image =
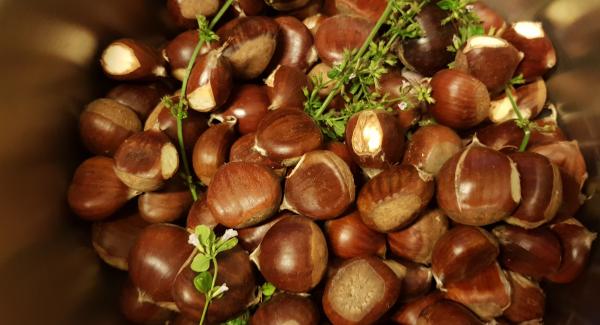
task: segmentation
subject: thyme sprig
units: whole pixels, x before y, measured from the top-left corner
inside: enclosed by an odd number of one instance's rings
[[[452,45],[448,46],[448,51],[453,52],[457,52],[467,41],[471,37],[479,35],[484,35],[485,31],[480,19],[472,9],[472,7],[476,0],[442,0],[437,2],[437,6],[442,9],[449,12],[449,14],[442,22],[442,26],[451,23],[456,24],[459,33],[454,35]]]

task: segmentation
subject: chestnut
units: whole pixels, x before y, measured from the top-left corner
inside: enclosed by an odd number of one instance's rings
[[[500,35],[504,32],[507,27],[506,20],[496,11],[488,6],[488,5],[481,1],[477,1],[472,4],[472,10],[482,22],[484,29],[486,35]]]
[[[288,215],[284,217],[276,223],[268,230],[259,246],[251,255],[253,261],[257,264],[258,268],[265,279],[279,289],[290,292],[303,293],[312,290],[320,281],[324,275],[327,267],[328,253],[325,237],[318,225],[311,220],[303,216]]]
[[[316,220],[325,220],[334,218],[342,214],[354,201],[356,192],[353,175],[348,165],[333,152],[325,150],[318,150],[304,154],[298,163],[286,179],[282,208],[304,215]]]
[[[220,323],[232,318],[240,313],[253,301],[256,288],[256,280],[252,268],[248,253],[237,247],[231,250],[220,253],[217,257],[218,272],[215,285],[216,287],[226,283],[228,290],[218,299],[212,300],[207,310],[206,319],[207,323],[212,324]],[[197,274],[190,268],[191,258],[182,268],[175,279],[172,288],[172,295],[177,306],[183,315],[187,318],[191,320],[199,321],[202,315],[203,307],[205,303],[205,295],[197,290],[194,284],[194,278]],[[211,264],[209,272],[213,273]]]
[[[233,75],[239,79],[252,79],[258,77],[267,67],[276,49],[277,39],[279,28],[276,22],[269,17],[257,16],[251,17],[240,17],[230,21],[218,29],[217,33],[221,40],[227,40],[227,46],[224,51],[224,55],[231,63],[233,70]]]
[[[199,40],[198,31],[196,29],[183,32],[170,41],[163,50],[162,54],[164,58],[169,64],[172,76],[178,80],[182,81],[185,77],[187,68],[191,59],[196,46],[197,46]],[[217,47],[219,43],[213,42],[211,43],[204,43],[201,48],[198,54],[202,55],[206,53],[210,50]]]
[[[268,109],[275,110],[284,107],[303,107],[303,105],[306,100],[304,93],[304,89],[312,89],[312,86],[308,78],[300,69],[283,65],[279,65],[266,80],[267,90],[271,103]]]
[[[551,231],[559,238],[562,248],[562,259],[560,267],[556,273],[546,276],[546,279],[555,283],[569,283],[574,281],[583,271],[588,261],[590,255],[591,245],[598,235],[590,231],[578,221],[572,218],[550,226]]]
[[[530,147],[534,147],[568,140],[564,133],[558,125],[557,119],[558,115],[556,108],[553,104],[548,104],[546,107],[550,113],[543,117],[536,119],[534,122],[537,127],[541,128],[541,130],[534,128],[531,133],[530,143]]]
[[[319,78],[326,86],[322,88],[319,92],[319,96],[327,96],[334,89],[335,85],[331,80],[328,75],[332,68],[328,65],[324,63],[318,63],[309,71],[308,76],[311,81],[315,81],[315,78]]]
[[[446,285],[443,289],[446,293],[447,298],[463,304],[484,320],[490,320],[501,315],[511,305],[511,287],[504,273],[497,263],[492,263],[479,272],[458,282],[453,282]]]
[[[324,312],[330,321],[334,324],[372,324],[384,315],[394,304],[400,293],[400,283],[395,273],[381,260],[375,257],[357,257],[344,262],[327,282],[322,300]]]
[[[519,87],[512,91],[512,94],[516,102],[523,117],[527,119],[534,119],[542,111],[545,106],[547,97],[547,88],[544,80],[539,78],[528,84]],[[504,94],[491,102],[489,119],[496,124],[510,120],[517,119],[516,113],[515,113],[509,98]]]
[[[401,283],[401,293],[399,297],[399,301],[409,301],[430,291],[433,277],[432,278],[432,273],[430,268],[419,264],[406,261],[399,262],[397,261],[388,259],[383,262],[394,271]]]
[[[473,127],[481,123],[488,117],[490,108],[490,97],[486,86],[480,81],[474,77],[461,71],[456,70],[444,69],[435,74],[430,83],[432,91],[431,95],[435,101],[430,107],[430,113],[438,123],[457,129],[465,129]]]
[[[323,136],[319,128],[312,118],[301,110],[292,108],[282,108],[268,113],[259,124],[255,139],[255,148],[261,155],[266,156],[275,161],[280,162],[284,165],[291,166],[298,162],[301,156],[306,153],[320,148],[323,143]]]
[[[384,258],[386,251],[386,243],[385,236],[368,228],[362,221],[358,212],[353,212],[341,218],[325,222],[325,230],[331,252],[337,256],[345,259],[362,256],[374,255]]]
[[[250,84],[245,84],[234,90],[230,97],[229,102],[224,106],[222,116],[226,117],[235,117],[237,120],[236,128],[240,134],[245,135],[251,133],[256,132],[259,123],[268,112],[270,101],[266,87]]]
[[[127,320],[135,324],[162,325],[169,321],[173,316],[174,313],[170,310],[159,306],[150,301],[146,301],[150,299],[143,296],[146,294],[130,282],[132,281],[127,281],[121,290],[119,301],[120,310]]]
[[[482,228],[470,226],[457,225],[444,234],[435,244],[432,254],[431,262],[433,274],[437,282],[444,285],[468,279],[484,269],[494,262],[499,253],[499,246],[497,241],[492,235]]]
[[[94,223],[92,227],[92,246],[101,259],[110,265],[118,269],[124,270],[128,269],[127,259],[130,250],[137,238],[140,232],[149,224],[145,221],[136,213],[127,213],[115,220],[109,220]]]
[[[563,170],[560,170],[561,181],[563,188],[563,198],[561,206],[557,212],[555,217],[552,221],[556,223],[572,218],[583,204],[586,200],[586,196],[582,194],[580,186],[575,179]]]
[[[387,95],[387,97],[390,102],[386,107],[390,108],[398,114],[399,125],[402,129],[407,130],[417,123],[420,118],[422,108],[415,89],[410,88],[411,84],[402,74],[402,72],[397,70],[391,70],[381,76],[379,80],[379,88],[372,86],[373,90],[378,92],[383,96]],[[416,82],[422,82],[420,80]]]
[[[501,36],[508,41],[520,51],[524,53],[524,58],[517,70],[516,74],[523,74],[524,78],[530,81],[542,76],[556,65],[557,58],[555,50],[551,41],[545,32],[541,22],[521,21],[512,24]]]
[[[500,262],[506,269],[539,279],[547,275],[555,273],[561,265],[561,246],[557,237],[549,230],[545,228],[532,229],[528,230],[516,226],[504,225],[494,227],[493,232],[499,242],[501,247]]]
[[[250,133],[241,137],[232,144],[228,159],[232,162],[245,162],[261,164],[273,170],[276,174],[281,176],[285,171],[285,167],[267,157],[263,156],[254,149],[255,141],[255,133]]]
[[[496,124],[489,125],[477,130],[476,133],[477,138],[481,143],[490,148],[499,151],[517,151],[522,143],[524,136],[523,130],[517,125],[516,120],[512,119],[507,121]]]
[[[232,77],[232,67],[227,58],[223,56],[223,48],[211,50],[207,53],[200,56],[192,69],[188,80],[187,89],[187,97],[190,107],[195,110],[201,112],[210,112],[225,104],[229,96],[233,84]]]
[[[176,147],[172,144],[167,136],[161,132],[151,130],[134,134],[123,142],[115,154],[115,159],[114,170],[119,179],[129,187],[139,191],[152,191],[156,190],[162,186],[164,182],[174,176],[179,166],[179,156]]]
[[[434,325],[438,324],[453,325],[483,325],[484,323],[475,315],[465,307],[455,302],[443,299],[424,308],[418,318],[416,324],[421,325]]]
[[[506,219],[507,223],[530,229],[535,228],[553,219],[562,203],[563,187],[559,168],[542,155],[531,152],[518,152],[508,155],[514,163],[515,161],[521,180],[521,193],[522,197],[520,205],[517,209],[510,217]]]
[[[278,178],[271,170],[259,164],[242,162],[231,162],[219,168],[213,177],[207,193],[207,203],[216,220],[224,226],[234,228],[243,228],[255,225],[270,217],[278,210],[282,194],[281,186]]]
[[[276,295],[257,309],[250,321],[250,325],[274,325],[285,324],[308,325],[316,325],[320,324],[320,314],[314,303],[307,297],[286,293],[281,293]]]
[[[192,28],[196,25],[196,16],[205,16],[209,17],[217,13],[220,7],[220,0],[167,0],[167,8],[170,15],[176,24],[179,26],[187,28]]]
[[[382,110],[364,110],[353,115],[347,123],[345,139],[354,160],[358,165],[364,168],[377,169],[382,169],[387,167],[400,161],[402,157],[404,146],[404,137],[403,130],[400,130],[397,119],[392,113]]]
[[[134,285],[149,295],[154,302],[172,302],[171,288],[179,271],[189,258],[195,248],[188,243],[188,232],[183,228],[174,225],[166,224],[155,224],[147,227],[140,233],[135,243],[131,249],[128,259],[129,269],[129,275]]]
[[[441,210],[437,209],[423,213],[416,222],[407,228],[397,232],[387,233],[387,239],[391,252],[395,255],[417,263],[426,264],[431,263],[432,254],[434,246],[440,237],[441,237],[447,232],[449,227],[448,223],[448,219]]]
[[[513,161],[506,155],[483,145],[475,138],[472,143],[445,163],[439,173],[437,179],[437,201],[441,209],[454,221],[462,224],[480,226],[491,224],[504,219],[511,215],[521,200],[521,190],[519,173]]]
[[[411,165],[401,165],[388,168],[370,180],[362,188],[357,199],[357,206],[363,221],[369,228],[381,232],[390,232],[404,227],[414,220],[421,211],[427,206],[433,195],[434,189],[434,183],[430,175],[423,173]]]
[[[265,223],[251,227],[238,230],[238,238],[240,246],[249,252],[253,252],[259,246],[269,229],[284,217],[294,214],[284,212],[270,220]]]
[[[262,0],[235,0],[232,5],[233,9],[237,15],[235,16],[259,16],[265,11],[266,7],[266,3]]]
[[[455,69],[468,73],[482,82],[487,88],[490,93],[494,94],[502,92],[514,74],[519,64],[523,58],[523,54],[507,41],[501,38],[492,36],[473,36],[467,40],[463,48],[457,52],[455,60]]]
[[[81,114],[79,120],[79,130],[81,139],[84,145],[89,151],[95,155],[103,155],[112,156],[122,142],[134,133],[141,131],[141,122],[137,115],[129,108],[111,99],[100,98],[87,105],[85,109]]]
[[[197,226],[202,225],[206,226],[211,229],[213,229],[218,226],[218,221],[215,219],[206,202],[206,195],[204,195],[193,203],[187,215],[186,222],[186,229],[193,231]]]
[[[113,169],[114,160],[111,158],[98,156],[87,159],[76,170],[68,190],[67,199],[71,210],[80,217],[86,220],[95,221],[105,219],[113,214],[120,208],[126,204],[129,200],[139,194],[138,191],[130,189],[118,178]]]
[[[578,143],[575,139],[572,141],[562,141],[544,145],[535,146],[530,148],[529,151],[537,153],[547,157],[550,161],[554,163],[575,180],[581,189],[588,177],[586,163]]]
[[[330,141],[325,145],[325,149],[331,151],[347,163],[352,173],[355,174],[358,168],[357,164],[353,161],[352,156],[348,147],[344,143],[336,141]]]
[[[358,16],[363,17],[367,19],[373,23],[376,23],[381,16],[385,10],[387,5],[387,1],[383,0],[336,0],[335,3],[336,8],[339,14],[345,14]]]
[[[155,192],[148,192],[141,195],[138,199],[138,209],[141,217],[145,220],[151,223],[161,223],[172,222],[178,219],[188,211],[194,201],[189,189],[182,184],[172,183],[167,185],[163,190]]]
[[[148,116],[155,107],[169,91],[168,87],[160,83],[138,84],[123,83],[113,88],[107,93],[106,98],[112,99],[123,105],[127,106],[137,114],[141,121],[145,121]]]
[[[279,25],[280,31],[277,41],[277,47],[271,62],[271,66],[276,67],[281,65],[298,69],[302,72],[306,72],[318,59],[317,52],[314,43],[313,37],[309,29],[297,18],[289,16],[283,16],[275,18],[275,22]]]
[[[300,8],[306,5],[310,0],[265,0],[266,4],[268,5],[276,10],[281,11],[288,11]]]
[[[101,64],[105,74],[114,79],[119,80],[131,80],[152,79],[166,76],[166,70],[163,61],[157,51],[133,39],[121,39],[114,41],[105,48],[101,56]]]
[[[344,58],[344,51],[359,49],[367,39],[374,24],[359,16],[341,15],[337,15],[328,18],[322,22],[317,31],[315,37],[315,45],[320,59],[326,64],[332,66],[341,63]]]
[[[429,125],[421,127],[414,132],[408,144],[403,160],[403,164],[411,164],[432,175],[437,175],[439,171],[445,163],[449,159],[462,149],[462,141],[455,131],[442,125]]]
[[[443,293],[437,291],[421,297],[411,301],[401,306],[399,310],[395,312],[391,318],[391,320],[394,324],[403,325],[417,325],[418,318],[423,310],[429,306],[443,299]]]
[[[318,29],[321,25],[328,17],[320,13],[317,13],[317,14],[307,17],[303,20],[303,24],[308,28],[313,36],[313,37],[316,36]]]
[[[199,137],[194,146],[192,157],[193,168],[196,175],[204,184],[209,185],[212,179],[219,168],[227,162],[230,148],[235,139],[234,127],[236,122],[234,118],[229,118],[222,123],[214,125],[207,130]]]
[[[398,55],[404,66],[425,76],[433,76],[436,72],[445,68],[454,59],[454,55],[446,49],[453,44],[453,38],[457,31],[456,27],[452,23],[442,24],[442,21],[448,17],[447,12],[441,9],[435,4],[431,3],[423,6],[421,10],[416,16],[416,21],[419,25],[422,32],[422,36],[415,38],[408,38],[400,43],[398,50]]]
[[[545,302],[545,295],[543,291],[537,283],[518,273],[508,271],[506,276],[511,286],[511,304],[508,309],[505,310],[503,315],[509,320],[514,323],[533,322],[541,322],[544,316]]]

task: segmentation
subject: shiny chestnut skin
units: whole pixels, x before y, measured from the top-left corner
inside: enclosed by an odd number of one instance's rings
[[[416,71],[425,76],[432,76],[438,71],[445,68],[453,59],[453,54],[446,49],[452,44],[453,36],[456,32],[456,27],[452,24],[448,24],[442,25],[442,21],[447,17],[447,13],[435,4],[429,4],[424,6],[420,12],[416,17],[424,36],[419,38],[412,39],[408,39],[402,42],[398,49],[398,56],[405,66],[411,70]]]
[[[345,14],[358,16],[363,17],[374,23],[380,18],[387,6],[387,1],[383,0],[335,0],[335,6],[339,14]]]
[[[132,109],[139,117],[141,121],[144,121],[150,113],[163,97],[168,94],[169,88],[162,83],[156,82],[157,83],[139,84],[123,83],[113,88],[106,94],[106,98],[112,99]]]
[[[219,286],[225,283],[229,289],[218,299],[214,299],[209,306],[206,317],[207,323],[220,323],[232,318],[243,311],[246,307],[254,298],[254,293],[256,289],[256,281],[248,253],[237,247],[233,249],[222,253],[217,256],[218,272],[215,286]],[[186,263],[178,274],[172,286],[172,295],[177,306],[183,315],[187,318],[198,322],[201,317],[203,307],[205,303],[205,295],[200,292],[195,288],[193,279],[197,275],[191,268],[189,263]],[[209,272],[213,273],[212,266]]]
[[[306,98],[304,94],[304,89],[312,90],[312,84],[304,73],[299,68],[281,65],[280,64],[266,80],[267,92],[271,101],[269,109],[274,110],[287,107],[302,107]]]
[[[497,241],[492,235],[482,228],[470,226],[457,225],[444,234],[436,243],[433,250],[431,261],[433,274],[438,282],[445,285],[463,280],[469,278],[494,263],[499,253],[499,246]]]
[[[257,16],[262,15],[266,8],[266,3],[262,0],[235,0],[232,6],[233,9],[238,16]]]
[[[265,0],[266,4],[268,5],[276,10],[281,11],[288,11],[301,8],[302,7],[306,5],[310,0]]]
[[[508,309],[505,310],[503,315],[512,322],[516,323],[542,321],[544,316],[545,302],[546,298],[544,292],[539,284],[518,273],[508,271],[510,272],[506,272],[506,276],[511,286],[511,304]]]
[[[563,170],[560,170],[561,181],[563,186],[563,198],[562,203],[553,221],[554,223],[558,223],[564,221],[573,217],[579,210],[586,200],[586,196],[582,194],[580,187],[576,180],[571,176]]]
[[[256,132],[259,123],[268,112],[268,108],[270,104],[270,100],[268,96],[266,88],[262,86],[251,84],[244,84],[233,91],[227,104],[224,106],[222,116],[227,117],[231,116],[237,119],[236,129],[240,134],[245,135],[251,133]]]
[[[194,246],[188,244],[188,232],[183,228],[168,224],[156,224],[147,227],[141,232],[130,252],[128,260],[129,266],[129,274],[133,284],[149,295],[156,302],[172,302],[171,288],[180,269],[188,259],[194,250]]]
[[[368,37],[369,33],[372,28],[372,23],[362,17],[346,15],[338,15],[328,18],[321,24],[316,33],[315,38],[315,45],[319,56],[324,63],[331,66],[338,64],[343,60],[343,56],[344,50],[351,50],[360,48]]]
[[[121,290],[119,301],[120,311],[127,320],[135,324],[158,325],[162,325],[169,321],[173,316],[173,311],[167,309],[159,306],[150,301],[149,297],[145,297],[145,293],[136,288],[128,279]]]
[[[339,257],[346,259],[361,256],[372,255],[384,257],[386,252],[386,243],[385,236],[368,228],[362,221],[358,212],[354,212],[340,218],[334,220],[330,220],[325,223],[325,231],[329,244],[332,253]]]
[[[141,124],[140,120],[133,110],[111,99],[97,99],[86,106],[85,110],[81,114],[79,120],[79,127],[80,137],[85,147],[94,155],[101,155],[112,156],[122,142],[134,133],[141,131]]]
[[[429,106],[431,114],[437,122],[455,129],[465,129],[473,127],[484,121],[489,116],[490,102],[490,97],[486,87],[483,83],[474,77],[461,71],[456,70],[444,69],[435,74],[431,80],[432,96],[436,102]]]
[[[252,259],[257,265],[262,275],[279,289],[290,292],[302,293],[311,291],[320,281],[323,277],[327,268],[328,252],[325,238],[321,230],[315,222],[303,216],[292,215],[284,217],[270,228],[265,235],[260,245],[252,254]]]
[[[136,40],[126,38],[114,41],[107,46],[102,53],[100,61],[104,72],[108,77],[117,80],[150,80],[166,76],[166,71],[163,60],[156,50]]]
[[[80,217],[86,220],[95,221],[106,219],[127,203],[128,200],[136,196],[139,192],[130,189],[118,178],[113,169],[114,161],[112,158],[97,156],[85,160],[76,170],[68,190],[67,197],[68,203],[72,211]]]
[[[401,165],[388,168],[370,180],[364,185],[359,194],[356,203],[362,219],[369,228],[381,232],[390,232],[404,227],[414,220],[423,209],[427,206],[433,195],[434,189],[434,183],[430,175],[424,174],[412,165]]]
[[[202,225],[206,226],[212,229],[216,228],[218,225],[218,221],[215,219],[206,202],[206,195],[202,195],[198,200],[193,203],[188,213],[186,220],[186,229],[193,231],[197,226]]]
[[[353,175],[347,163],[331,151],[323,150],[316,150],[303,155],[299,162],[287,177],[285,183],[283,204],[281,209],[288,209],[316,220],[328,220],[341,215],[354,202],[356,189]]]
[[[419,325],[434,325],[438,324],[455,325],[480,325],[484,324],[480,319],[469,310],[463,306],[455,302],[447,300],[441,300],[424,308],[418,318],[416,324]]]
[[[403,325],[416,325],[419,317],[422,311],[429,306],[443,299],[443,294],[438,291],[434,292],[411,301],[403,305],[392,315],[391,320],[394,324]]]
[[[309,29],[297,18],[289,16],[281,16],[274,19],[279,26],[280,32],[277,41],[277,47],[270,64],[274,68],[280,65],[296,68],[303,72],[305,72],[316,62],[318,58],[314,43],[313,37]]]
[[[408,144],[403,160],[403,164],[411,164],[432,175],[437,175],[439,171],[447,160],[462,149],[462,141],[455,131],[442,125],[430,125],[421,127],[414,132]]]
[[[207,130],[199,137],[194,146],[193,153],[191,158],[194,171],[196,175],[204,184],[209,185],[212,179],[219,168],[227,162],[230,148],[235,139],[235,120],[227,120],[222,123],[214,125]]]
[[[269,158],[258,153],[255,149],[255,133],[250,133],[242,136],[234,142],[230,149],[229,158],[229,162],[245,162],[261,164],[273,170],[278,175],[282,175],[285,171],[285,167]]]
[[[186,95],[190,108],[200,112],[210,112],[222,106],[228,100],[233,83],[232,66],[228,59],[223,54],[223,48],[212,50],[204,54],[199,56],[191,71],[188,81]]]
[[[238,238],[240,246],[249,252],[253,252],[259,246],[269,229],[278,222],[284,217],[289,216],[293,213],[283,212],[273,218],[262,224],[238,230]]]
[[[377,257],[358,257],[344,262],[327,281],[322,300],[324,311],[329,320],[335,324],[372,324],[390,309],[400,294],[400,284],[395,273]]]
[[[181,33],[168,43],[162,52],[163,57],[169,64],[172,76],[181,81],[185,78],[185,73],[190,60],[199,40],[197,29],[193,29]],[[212,49],[218,47],[218,43],[216,41],[211,43],[204,43],[201,48],[199,55],[203,55]]]
[[[358,169],[358,165],[353,161],[352,156],[348,147],[344,143],[337,141],[331,141],[325,144],[325,149],[330,151],[334,153],[348,164],[352,173],[356,175]]]
[[[527,150],[546,156],[551,161],[559,167],[572,178],[576,181],[581,189],[588,177],[586,162],[580,148],[577,140],[571,141],[562,141],[544,145],[534,146]]]
[[[242,162],[231,162],[219,168],[213,177],[207,193],[207,203],[213,215],[218,222],[226,227],[243,228],[257,224],[270,217],[277,212],[281,201],[282,193],[280,182],[276,175],[268,168],[258,164]]]
[[[494,34],[495,35],[500,35],[503,33],[507,26],[506,20],[496,11],[483,2],[481,1],[477,1],[471,5],[474,12],[480,19],[483,25],[486,35]]]
[[[517,126],[515,120],[509,120],[498,124],[489,125],[477,130],[477,136],[481,143],[495,150],[510,151],[517,151],[524,137],[524,133],[522,129]],[[563,133],[558,127],[555,122],[551,122],[544,119],[539,119],[534,122],[539,126],[543,127],[545,125],[551,126],[555,129],[550,132],[541,132],[533,128],[529,144],[530,149],[540,146],[552,144],[566,140],[566,138]]]
[[[545,81],[541,77],[532,82],[518,87],[511,91],[514,99],[519,108],[519,110],[523,117],[527,119],[533,119],[539,115],[546,105],[547,95],[547,90]],[[509,98],[504,93],[500,96],[493,99],[491,103],[489,119],[496,124],[507,121],[516,119],[519,117],[515,113]]]
[[[250,320],[250,325],[276,325],[283,324],[312,325],[316,325],[320,324],[320,315],[314,303],[307,297],[286,293],[279,293],[263,304],[259,307]]]
[[[544,30],[541,22],[522,21],[513,23],[501,36],[515,46],[518,50],[524,53],[524,58],[517,70],[516,74],[523,74],[524,78],[530,81],[542,76],[556,65],[557,59],[555,50],[551,41]]]
[[[387,98],[392,101],[387,107],[391,109],[398,114],[399,125],[402,129],[407,130],[416,124],[419,120],[422,113],[422,106],[415,91],[409,88],[412,83],[398,70],[391,70],[381,76],[379,80],[379,88],[373,87],[373,90],[388,96]]]
[[[306,5],[297,9],[286,12],[287,15],[292,16],[300,20],[303,20],[309,17],[320,14],[322,10],[324,4],[324,0],[309,0]]]
[[[196,23],[196,16],[200,15],[209,17],[217,13],[220,7],[220,0],[168,0],[166,6],[171,17],[178,26],[188,28],[194,28]]]
[[[431,269],[423,265],[407,261],[400,261],[389,259],[383,261],[396,275],[401,282],[401,293],[398,300],[404,302],[409,301],[426,293],[430,290],[433,280]]]
[[[152,192],[147,192],[141,195],[138,199],[138,209],[142,218],[151,223],[155,223],[172,222],[178,219],[188,211],[194,201],[189,189],[181,183],[177,181],[173,181],[168,183],[162,191]]]

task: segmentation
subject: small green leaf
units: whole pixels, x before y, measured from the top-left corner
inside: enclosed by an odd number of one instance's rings
[[[191,265],[191,269],[196,272],[204,272],[208,270],[210,266],[211,258],[208,256],[201,254],[197,254],[192,261]]]
[[[261,287],[261,289],[263,296],[268,297],[272,296],[276,290],[276,288],[273,284],[269,282],[265,282]]]
[[[204,225],[200,225],[195,228],[195,234],[198,235],[200,243],[205,247],[209,246],[210,241],[210,237],[211,233],[213,233],[211,229]]]
[[[239,240],[235,237],[233,238],[231,238],[224,242],[218,245],[216,253],[218,254],[218,253],[229,250],[233,248],[237,245],[238,241]]]
[[[249,324],[250,314],[249,310],[246,310],[243,314],[234,319],[228,320],[227,322],[220,324],[223,325],[245,325]]]
[[[210,293],[212,284],[213,277],[211,273],[209,272],[202,272],[197,275],[193,280],[195,288],[200,292],[204,294]]]

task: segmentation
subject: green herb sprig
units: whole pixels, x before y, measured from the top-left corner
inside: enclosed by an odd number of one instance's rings
[[[449,15],[442,21],[442,25],[445,25],[449,23],[456,23],[459,33],[454,35],[452,45],[448,46],[448,51],[453,52],[457,52],[466,42],[471,37],[479,35],[484,35],[485,31],[479,17],[472,11],[472,7],[476,0],[442,0],[437,2],[437,6],[443,10],[448,11]]]

